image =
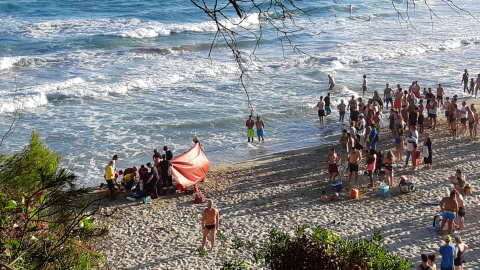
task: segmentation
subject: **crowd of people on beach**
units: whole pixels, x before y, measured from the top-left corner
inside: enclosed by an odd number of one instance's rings
[[[347,111],[349,111],[349,127],[343,130],[339,142],[341,146],[339,155],[333,148],[327,157],[326,161],[330,182],[334,182],[339,173],[339,164],[347,163],[349,184],[353,175],[355,179],[355,186],[359,186],[358,179],[360,164],[364,161],[365,171],[370,181],[370,187],[376,185],[372,174],[376,171],[384,170],[387,185],[392,188],[401,184],[393,179],[393,172],[396,161],[404,162],[404,167],[408,167],[410,157],[413,169],[420,168],[420,158],[423,157],[424,169],[433,169],[433,142],[429,134],[435,132],[441,128],[437,121],[443,110],[445,122],[445,131],[451,135],[453,140],[465,138],[472,142],[476,141],[479,118],[479,114],[474,104],[467,105],[466,101],[460,102],[457,94],[447,98],[444,88],[439,84],[434,95],[432,88],[421,88],[419,82],[415,80],[405,91],[399,83],[395,92],[387,83],[382,96],[375,90],[371,99],[365,99],[368,89],[368,79],[364,74],[362,86],[363,98],[354,96],[346,103],[342,98],[336,107],[339,113],[339,121],[343,123]],[[465,227],[465,215],[464,198],[468,193],[469,188],[461,171],[457,170],[450,180],[454,186],[450,194],[439,202],[441,213],[439,217],[438,233],[442,234],[446,224],[448,234]],[[447,235],[445,239],[446,245],[442,246],[439,252],[442,256],[441,269],[462,269],[462,265],[465,261],[463,255],[468,246],[462,242],[460,235],[455,238],[456,245],[452,244],[451,237]],[[388,111],[388,127],[391,139],[383,138],[382,143],[394,142],[395,154],[389,150],[385,156],[376,149],[380,141],[379,134],[382,127],[383,117],[383,111]],[[332,113],[332,95],[329,91],[324,99],[322,95],[317,104],[318,114],[320,123],[324,123],[326,117]],[[464,93],[476,96],[480,87],[480,73],[476,81],[470,77],[466,69],[462,79]],[[429,255],[421,254],[422,264],[418,269],[435,269],[435,255]],[[334,89],[333,77],[329,75],[329,90]],[[325,202],[328,198],[324,190],[320,201]],[[335,190],[331,199],[338,199],[338,194]],[[454,223],[458,218],[458,226]]]
[[[105,175],[104,177],[107,183],[108,190],[110,191],[110,198],[114,200],[116,190],[139,191],[139,196],[146,197],[148,194],[153,200],[168,193],[175,193],[171,168],[172,164],[170,160],[173,158],[173,152],[166,146],[162,149],[165,153],[161,154],[158,149],[154,149],[153,162],[149,162],[145,165],[141,165],[139,169],[135,166],[117,171],[116,162],[118,159],[118,155],[114,155],[105,169]],[[119,181],[120,175],[122,178],[120,182]]]

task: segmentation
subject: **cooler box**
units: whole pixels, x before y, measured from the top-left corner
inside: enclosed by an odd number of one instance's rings
[[[351,198],[354,199],[358,198],[359,196],[359,192],[357,188],[351,188],[350,193]]]
[[[389,186],[387,185],[381,185],[379,189],[379,195],[381,196],[385,196],[389,194]]]
[[[332,183],[332,187],[335,188],[337,192],[341,191],[343,187],[342,186],[342,182],[340,181],[336,181]]]

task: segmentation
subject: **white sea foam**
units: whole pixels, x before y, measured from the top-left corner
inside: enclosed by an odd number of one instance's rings
[[[179,23],[168,24],[157,21],[143,20],[136,18],[130,19],[86,19],[64,20],[52,20],[30,24],[26,23],[22,24],[18,23],[9,22],[10,26],[6,31],[11,34],[17,34],[36,38],[49,39],[67,35],[70,36],[88,36],[99,35],[116,36],[134,38],[153,38],[159,36],[167,36],[172,33],[195,32],[213,32],[218,29],[213,21],[208,21],[196,23],[191,23],[177,24]],[[259,16],[256,12],[243,19],[235,18],[230,21],[221,21],[224,25],[233,29],[240,27],[249,27],[258,23]]]

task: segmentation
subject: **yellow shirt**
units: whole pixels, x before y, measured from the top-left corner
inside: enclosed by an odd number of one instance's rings
[[[132,179],[132,174],[128,174],[124,176],[121,182],[130,182]]]
[[[107,165],[105,169],[106,171],[105,179],[108,180],[113,180],[115,177],[115,173],[113,167],[109,165]]]

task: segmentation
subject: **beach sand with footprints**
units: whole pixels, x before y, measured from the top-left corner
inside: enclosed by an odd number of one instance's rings
[[[478,158],[480,142],[471,143],[466,136],[454,141],[445,130],[445,122],[441,122],[439,130],[430,131],[433,144],[433,169],[404,167],[404,162],[396,162],[394,169],[394,178],[397,185],[402,174],[414,180],[418,191],[410,193],[401,193],[398,187],[392,188],[389,195],[384,197],[379,195],[379,183],[373,188],[368,187],[368,175],[359,175],[359,199],[350,199],[349,192],[351,186],[345,179],[339,200],[325,203],[320,202],[320,194],[325,189],[330,196],[332,190],[325,164],[326,157],[332,148],[340,149],[338,142],[319,146],[293,150],[260,157],[245,163],[224,165],[215,168],[208,173],[208,182],[200,184],[201,192],[213,200],[220,213],[220,232],[230,239],[237,236],[243,239],[260,243],[267,238],[269,230],[274,228],[293,233],[297,225],[308,225],[310,229],[319,226],[337,232],[338,236],[350,239],[370,236],[374,230],[380,230],[385,238],[385,246],[388,250],[409,258],[416,266],[419,262],[421,253],[438,254],[439,247],[444,243],[444,237],[431,229],[434,215],[440,214],[439,206],[421,204],[442,199],[453,187],[448,178],[459,168],[466,175],[467,183],[473,187],[473,195],[466,197],[466,226],[463,230],[454,232],[452,236],[460,235],[469,248],[465,255],[467,262],[464,269],[480,269],[480,172]],[[105,268],[118,269],[217,269],[221,267],[222,257],[217,250],[207,252],[207,257],[201,258],[196,250],[201,244],[202,239],[201,216],[206,204],[193,204],[194,195],[179,194],[171,195],[155,200],[150,204],[127,201],[121,193],[117,200],[104,202],[97,221],[110,227],[110,233],[99,246],[101,252],[106,253]],[[394,144],[390,135],[383,128],[379,150],[394,150]],[[258,265],[249,267],[254,270],[262,267]],[[439,268],[440,257],[436,258]],[[418,141],[423,142],[423,134]],[[102,215],[114,212],[111,216]]]

